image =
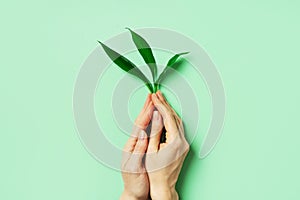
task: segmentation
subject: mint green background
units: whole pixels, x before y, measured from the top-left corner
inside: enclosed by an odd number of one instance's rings
[[[300,14],[299,9],[300,3],[296,1],[222,1],[136,1],[31,1],[6,1],[0,3],[0,20],[1,32],[0,87],[1,95],[0,114],[1,151],[0,199],[16,200],[21,199],[32,200],[69,199],[76,200],[117,199],[122,189],[122,181],[119,173],[100,164],[90,156],[80,143],[73,120],[72,101],[73,86],[81,65],[88,55],[97,46],[96,39],[105,40],[122,31],[124,27],[159,27],[173,29],[194,39],[206,50],[216,64],[224,82],[227,98],[227,107],[226,120],[222,137],[212,154],[204,160],[198,160],[195,154],[191,153],[187,159],[178,186],[182,199],[227,200],[237,199],[250,200],[255,199],[264,200],[299,199],[300,169],[299,151],[300,141],[299,115],[300,109],[299,78]],[[193,145],[192,149],[199,148]]]

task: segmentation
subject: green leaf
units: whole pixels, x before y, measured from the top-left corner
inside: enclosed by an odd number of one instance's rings
[[[180,53],[175,55],[168,61],[167,66],[167,67],[171,67],[177,60],[180,56],[190,53],[188,52],[182,52],[184,53]]]
[[[168,72],[170,72],[169,69],[174,67],[176,65],[174,65],[177,61],[180,56],[190,53],[188,52],[182,52],[184,53],[180,53],[175,55],[170,59],[169,60],[166,66],[163,71],[159,76],[157,80],[154,84],[154,91],[155,93],[158,88],[159,90],[160,84],[165,77],[167,76]]]
[[[128,29],[130,31],[132,38],[133,41],[139,52],[143,58],[145,62],[149,67],[153,78],[153,82],[155,82],[157,75],[157,67],[155,59],[152,51],[150,46],[143,37],[142,37],[133,31],[129,28],[125,28]]]
[[[98,41],[101,45],[106,53],[113,62],[123,70],[133,75],[143,81],[151,93],[153,93],[153,89],[152,85],[149,80],[137,67],[137,66],[125,57],[121,55],[104,44],[102,42]]]

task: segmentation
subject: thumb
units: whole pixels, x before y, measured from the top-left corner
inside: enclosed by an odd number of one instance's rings
[[[133,152],[133,156],[134,156],[136,161],[141,164],[145,153],[147,149],[148,145],[147,133],[143,130],[142,129],[139,133],[138,140],[136,144]]]
[[[149,143],[148,147],[147,152],[156,152],[159,150],[159,146],[162,132],[163,126],[163,122],[162,117],[158,111],[154,111],[153,113],[152,122],[151,132],[150,134]]]

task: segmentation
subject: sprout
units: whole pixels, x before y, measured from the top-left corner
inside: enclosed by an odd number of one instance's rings
[[[160,87],[161,83],[170,71],[169,69],[174,67],[177,62],[179,57],[190,52],[179,53],[170,58],[167,64],[161,74],[157,78],[157,65],[151,48],[144,38],[139,35],[130,29],[126,28],[131,32],[132,39],[140,54],[149,68],[151,72],[153,85],[149,80],[140,70],[137,66],[125,57],[121,55],[98,40],[101,45],[106,53],[113,62],[119,67],[123,70],[132,75],[143,81],[145,85],[151,93],[155,93]]]

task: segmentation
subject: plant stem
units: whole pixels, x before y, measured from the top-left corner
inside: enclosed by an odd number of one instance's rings
[[[154,91],[152,86],[153,85],[149,83],[145,83],[145,84],[151,93],[155,92]]]

